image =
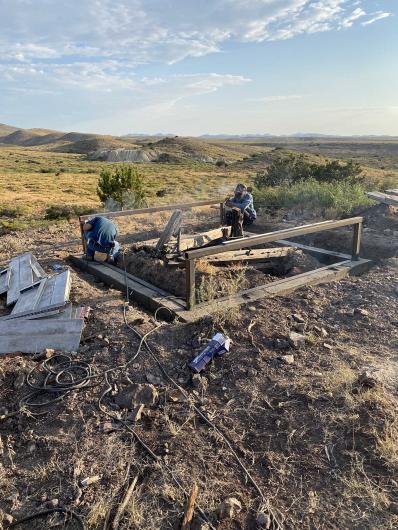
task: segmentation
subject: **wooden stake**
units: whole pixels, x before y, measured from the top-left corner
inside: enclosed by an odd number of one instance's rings
[[[170,240],[175,233],[179,230],[182,220],[182,210],[176,210],[171,216],[164,230],[159,239],[155,249],[155,254],[158,256],[164,247]]]
[[[112,528],[113,530],[117,530],[119,528],[119,524],[122,517],[124,513],[128,503],[129,502],[135,487],[138,480],[138,475],[137,475],[132,482],[128,488],[124,497],[122,501],[118,507],[114,518],[112,524]]]
[[[195,505],[199,489],[196,483],[194,483],[191,492],[189,499],[188,499],[184,516],[181,527],[181,530],[190,530],[191,526],[191,522],[193,517]]]

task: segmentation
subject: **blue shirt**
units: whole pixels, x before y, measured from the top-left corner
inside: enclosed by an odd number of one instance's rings
[[[87,223],[91,225],[92,229],[87,232],[87,237],[94,240],[98,244],[105,248],[110,247],[112,243],[116,240],[117,235],[117,229],[115,224],[110,220],[106,218],[101,216],[97,216],[87,221]]]
[[[235,207],[240,208],[242,212],[245,211],[254,219],[256,219],[256,212],[254,208],[253,197],[248,191],[241,196],[235,196],[228,200],[232,203]]]

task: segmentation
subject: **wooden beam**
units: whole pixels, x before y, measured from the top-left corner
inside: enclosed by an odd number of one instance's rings
[[[175,209],[183,210],[187,210],[198,207],[215,205],[220,203],[220,199],[213,199],[209,200],[203,201],[198,201],[190,203],[183,203],[167,205],[161,206],[151,207],[140,209],[128,210],[112,212],[104,212],[94,213],[87,215],[83,215],[79,217],[79,221],[85,221],[96,216],[100,216],[108,218],[112,218],[124,216],[130,216],[151,213],[166,211],[177,210]]]
[[[223,236],[222,227],[214,229],[201,233],[190,236],[182,236],[180,240],[180,251],[182,252],[191,249],[204,246],[218,239],[221,239]]]
[[[203,258],[212,263],[220,263],[242,261],[260,261],[272,258],[283,257],[292,253],[296,249],[292,246],[290,247],[280,247],[265,249],[255,249],[226,252]]]
[[[199,490],[197,485],[198,484],[194,483],[189,497],[187,503],[181,527],[181,530],[191,530],[191,524],[194,512],[195,505]]]
[[[397,196],[398,194],[398,189],[388,189],[390,190],[386,190],[386,194]]]
[[[355,217],[353,218],[345,219],[334,221],[327,221],[275,231],[244,238],[237,240],[224,242],[221,246],[217,246],[194,250],[187,251],[184,256],[189,259],[196,259],[232,250],[237,250],[252,247],[282,239],[320,232],[346,226],[362,223],[363,217]]]
[[[398,198],[395,194],[391,195],[385,193],[375,192],[368,192],[367,195],[370,198],[380,203],[398,207]]]
[[[191,309],[195,305],[196,301],[195,284],[195,260],[191,260],[187,259],[185,262],[186,278],[186,303],[187,309]]]
[[[352,260],[359,260],[361,241],[362,227],[362,223],[357,223],[359,224],[354,225],[353,239],[352,246]]]
[[[159,255],[163,249],[165,245],[169,242],[173,235],[176,234],[181,225],[182,219],[182,210],[175,210],[171,216],[166,226],[159,239],[155,248],[155,255]]]

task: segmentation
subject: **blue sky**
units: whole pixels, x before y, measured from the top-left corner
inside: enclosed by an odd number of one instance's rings
[[[0,0],[0,122],[26,127],[37,127],[113,134],[167,132],[185,135],[197,135],[207,133],[263,133],[286,134],[300,131],[336,134],[398,134],[398,0]]]

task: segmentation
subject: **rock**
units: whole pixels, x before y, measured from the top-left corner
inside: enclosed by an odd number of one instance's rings
[[[86,478],[81,480],[80,482],[80,486],[84,488],[99,481],[101,478],[101,476],[97,475],[95,476],[88,477]]]
[[[252,312],[256,312],[257,310],[258,309],[254,306],[248,306],[248,307],[247,309]]]
[[[55,498],[50,500],[46,503],[46,505],[49,509],[53,508],[57,508],[59,505],[59,499]]]
[[[13,385],[16,390],[20,389],[23,387],[25,380],[25,374],[22,372],[20,372],[15,379]]]
[[[0,419],[2,416],[6,416],[8,413],[8,409],[4,407],[0,407]]]
[[[305,331],[306,325],[305,323],[296,323],[294,326],[295,331],[300,332],[302,332],[301,333]]]
[[[205,392],[207,392],[206,391],[208,387],[208,380],[204,377],[199,374],[194,374],[192,377],[192,383],[195,388],[200,391]]]
[[[389,507],[389,511],[394,514],[397,515],[398,515],[398,503],[390,503]]]
[[[167,399],[172,402],[176,403],[177,402],[184,402],[185,400],[185,398],[181,392],[177,389],[172,389],[167,392]]]
[[[163,382],[162,378],[151,373],[146,373],[146,380],[150,383],[154,385],[162,385],[163,383]]]
[[[271,527],[271,519],[269,514],[263,512],[259,512],[257,516],[256,520],[258,527],[262,529],[269,530]]]
[[[141,420],[141,417],[144,410],[144,404],[142,404],[138,406],[134,408],[134,409],[127,417],[128,420],[135,423]]]
[[[155,404],[158,397],[158,393],[155,387],[151,384],[132,384],[127,387],[115,396],[115,403],[121,407],[132,410],[136,407],[140,405],[151,406]]]
[[[191,530],[210,530],[210,528],[209,524],[202,519],[198,517],[196,519],[195,517],[191,523]]]
[[[292,317],[295,321],[296,322],[302,324],[306,322],[304,318],[300,314],[296,313],[292,315]]]
[[[289,346],[290,346],[288,341],[284,339],[280,339],[278,338],[274,340],[274,345],[275,349],[280,350],[284,350],[289,348]]]
[[[13,515],[6,513],[3,514],[3,519],[2,523],[7,527],[13,523],[14,521]]]
[[[284,355],[279,358],[286,364],[293,364],[295,360],[294,355]]]
[[[359,308],[355,308],[354,311],[354,315],[365,316],[369,316],[369,311],[365,310],[367,309]]]
[[[240,512],[242,508],[241,502],[237,499],[233,497],[229,497],[221,503],[217,510],[217,512],[219,519],[232,519],[236,513]]]
[[[35,443],[34,442],[30,442],[27,447],[27,452],[31,454],[33,454],[37,449],[37,447]]]
[[[333,349],[333,345],[330,344],[325,342],[324,344],[323,342],[323,347],[328,350],[329,350],[329,351]]]
[[[379,384],[379,382],[377,378],[369,371],[365,370],[358,378],[357,382],[360,386],[368,388],[373,388]]]
[[[305,336],[296,332],[292,331],[289,334],[288,340],[291,346],[296,349],[300,349],[300,348],[305,346]]]

